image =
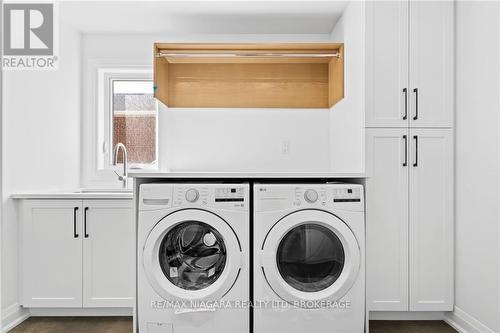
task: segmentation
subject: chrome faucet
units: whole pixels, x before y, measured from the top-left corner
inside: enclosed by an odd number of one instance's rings
[[[118,180],[123,182],[123,188],[127,188],[128,172],[128,157],[127,150],[124,144],[120,143],[119,143],[115,145],[113,152],[113,165],[117,166],[118,162],[118,155],[120,148],[122,149],[123,153],[123,171],[122,175],[118,174],[115,170],[114,173],[118,176]]]

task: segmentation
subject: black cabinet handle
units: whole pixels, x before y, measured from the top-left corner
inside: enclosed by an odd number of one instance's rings
[[[405,149],[404,150],[404,160],[403,167],[406,167],[407,165],[408,160],[407,149],[407,135],[403,135]]]
[[[87,212],[89,209],[89,207],[85,207],[84,210],[84,237],[86,238],[90,237],[89,236],[87,232]]]
[[[417,120],[418,118],[418,88],[414,88],[413,91],[415,94],[415,117],[414,115],[413,120]]]
[[[417,167],[418,165],[418,137],[419,136],[415,135],[413,137],[415,141],[415,162],[413,163],[413,167]]]
[[[73,233],[74,238],[78,238],[79,236],[77,232],[77,213],[79,208],[78,207],[74,207],[73,218],[74,216],[74,222],[73,220],[74,228],[74,235]]]
[[[408,103],[407,88],[404,88],[403,90],[405,102],[404,111],[405,111],[404,115],[402,119],[405,120],[407,120],[408,107]]]

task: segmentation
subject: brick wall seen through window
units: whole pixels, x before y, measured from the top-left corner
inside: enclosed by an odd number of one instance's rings
[[[156,162],[156,133],[157,111],[156,101],[153,96],[153,85],[152,81],[137,80],[116,80],[112,82],[112,96],[113,132],[112,136],[113,142],[113,147],[118,143],[122,143],[126,146],[128,153],[128,159],[130,163],[147,165]],[[118,162],[122,164],[122,157],[120,153]]]

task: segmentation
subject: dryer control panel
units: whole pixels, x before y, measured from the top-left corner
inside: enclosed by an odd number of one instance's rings
[[[341,209],[355,211],[364,211],[364,199],[363,186],[359,184],[348,184],[337,183],[333,184],[255,184],[255,207],[257,211],[263,211],[284,210],[292,208],[298,209],[315,208],[320,209],[324,208]]]
[[[358,187],[351,188],[347,187],[348,188],[337,188],[333,190],[333,202],[361,202],[362,197],[361,196],[361,189]]]

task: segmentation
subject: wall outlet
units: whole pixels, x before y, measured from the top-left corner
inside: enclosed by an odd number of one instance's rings
[[[282,146],[281,148],[282,154],[286,155],[290,153],[290,141],[288,140],[286,140],[282,142]]]

